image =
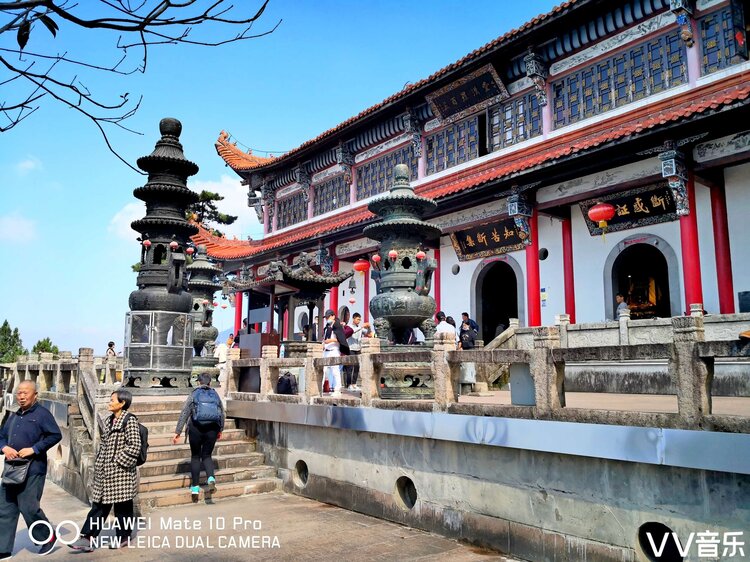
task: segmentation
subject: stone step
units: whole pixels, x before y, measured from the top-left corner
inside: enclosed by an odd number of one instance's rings
[[[148,461],[140,467],[140,473],[141,477],[172,474],[170,475],[176,475],[190,473],[190,466],[189,457],[178,461],[174,459],[154,461]],[[221,455],[213,456],[214,464],[217,470],[228,468],[244,468],[263,465],[265,458],[263,453],[254,452],[248,453]]]
[[[212,502],[219,499],[237,497],[252,494],[274,492],[281,489],[281,480],[277,478],[259,478],[252,480],[245,480],[216,486],[217,490],[212,494],[202,487],[198,501]],[[152,491],[137,495],[141,510],[146,511],[154,508],[188,504],[193,503],[191,491],[187,489]]]
[[[148,426],[149,423],[170,422],[176,423],[180,415],[180,411],[173,411],[163,410],[161,411],[150,411],[134,412],[140,423]]]
[[[149,438],[148,460],[152,461],[173,460],[182,460],[190,458],[190,448],[188,444],[152,446]],[[216,456],[247,453],[255,452],[255,442],[247,440],[245,441],[226,441],[222,439],[216,443],[214,450]]]
[[[182,407],[188,397],[187,396],[165,396],[157,400],[135,396],[129,411],[139,416],[141,412],[158,411],[181,411]]]
[[[150,447],[157,447],[172,444],[173,432],[176,424],[172,424],[170,431],[163,433],[153,433],[149,429],[149,443]],[[222,441],[236,441],[247,440],[244,429],[227,428],[226,427],[222,435]],[[182,438],[177,444],[183,444],[184,438]],[[227,425],[229,425],[229,420],[227,420]]]
[[[276,469],[272,467],[263,465],[259,466],[246,468],[233,468],[218,470],[215,473],[217,486],[227,483],[265,478],[272,478],[276,476]],[[177,475],[169,474],[146,477],[141,477],[139,485],[139,492],[143,493],[162,490],[167,490],[183,488],[189,488],[191,479],[190,474],[183,474]],[[201,482],[202,487],[206,485],[206,476],[202,471]]]
[[[149,444],[150,442],[150,435],[167,434],[171,433],[173,436],[178,420],[178,416],[175,416],[174,421],[143,421],[140,416],[138,421],[148,428],[149,432]],[[225,430],[236,429],[237,427],[235,420],[227,418],[225,421]]]

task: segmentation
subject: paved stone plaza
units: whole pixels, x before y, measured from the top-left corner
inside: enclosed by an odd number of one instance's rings
[[[142,544],[156,544],[168,538],[171,548],[130,547],[117,552],[117,559],[125,561],[173,560],[186,561],[223,560],[290,560],[299,561],[332,560],[384,561],[397,560],[442,560],[454,562],[486,560],[512,562],[516,560],[438,536],[391,523],[307,499],[282,493],[274,493],[223,501],[214,505],[200,504],[152,511],[149,515],[153,529],[140,532]],[[88,507],[48,480],[42,504],[53,525],[68,519],[82,525]],[[224,517],[227,523],[227,531],[160,530],[162,517],[191,522],[201,520],[205,528],[209,518]],[[277,537],[279,547],[251,549],[233,548],[219,548],[220,543],[253,535]],[[114,552],[106,548],[93,553],[78,553],[60,544],[48,558],[52,560],[101,560],[113,558]],[[25,524],[20,520],[13,560],[38,560],[37,549],[28,538]],[[248,521],[260,521],[261,531],[253,531],[249,522],[247,531],[229,531],[235,517]],[[188,541],[198,541],[201,536],[205,546],[189,545]],[[184,540],[186,545],[180,549],[174,546],[177,540]],[[70,540],[73,531],[67,531],[63,538]]]

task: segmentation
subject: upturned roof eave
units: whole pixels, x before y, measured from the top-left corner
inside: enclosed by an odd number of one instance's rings
[[[516,30],[512,30],[481,46],[457,61],[438,70],[428,77],[417,82],[418,86],[410,86],[401,91],[408,90],[402,96],[399,91],[384,100],[365,109],[357,115],[345,120],[310,140],[304,142],[298,147],[270,162],[246,169],[232,169],[241,177],[247,180],[257,172],[269,173],[288,167],[295,161],[305,161],[316,153],[336,146],[342,137],[350,136],[359,128],[365,127],[373,121],[382,119],[383,114],[398,108],[397,114],[405,111],[406,107],[422,105],[426,93],[450,82],[456,78],[456,74],[462,74],[476,66],[480,66],[501,50],[510,48],[528,37],[531,33],[539,33],[545,28],[556,24],[562,19],[590,4],[600,3],[600,0],[569,0],[558,5],[548,12],[540,15],[525,23]],[[421,97],[416,104],[410,102],[416,97]],[[462,60],[471,57],[473,53],[478,53],[467,61]],[[531,23],[540,18],[539,22]],[[498,41],[496,45],[491,44]]]

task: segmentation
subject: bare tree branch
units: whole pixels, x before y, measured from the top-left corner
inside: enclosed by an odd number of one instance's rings
[[[263,0],[259,8],[248,12],[246,0],[238,7],[224,0],[86,0],[83,5],[69,0],[21,0],[12,2],[0,1],[0,71],[0,133],[12,129],[40,108],[47,99],[72,108],[94,123],[112,153],[132,169],[111,144],[107,131],[112,126],[138,134],[123,123],[138,111],[142,97],[133,102],[127,92],[115,100],[108,101],[86,87],[75,72],[109,73],[122,76],[146,72],[149,49],[157,46],[182,44],[215,47],[265,36],[277,30],[281,20],[266,30],[252,34],[253,26],[265,12],[269,0]],[[76,28],[87,30],[103,30],[113,33],[111,48],[121,51],[111,64],[101,64],[94,59],[103,49],[89,49],[96,54],[82,58],[69,55],[68,49],[26,49],[27,42],[41,33],[61,42]],[[197,29],[202,36],[193,36]],[[13,63],[10,57],[16,59],[20,64]]]

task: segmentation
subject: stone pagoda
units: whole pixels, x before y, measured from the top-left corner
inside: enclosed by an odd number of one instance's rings
[[[218,330],[212,323],[215,304],[213,300],[215,292],[223,287],[218,279],[222,274],[222,270],[208,259],[206,247],[200,244],[195,253],[193,261],[186,269],[189,275],[188,287],[192,296],[193,344],[195,355],[193,359],[193,370],[197,375],[201,372],[208,372],[213,375],[218,375],[218,370],[215,368],[217,361],[213,356],[215,341],[218,336]],[[191,254],[192,247],[186,251]]]
[[[161,138],[150,155],[138,158],[137,166],[149,175],[145,185],[134,190],[134,196],[146,203],[146,216],[131,223],[132,228],[140,233],[141,257],[136,290],[130,294],[124,350],[125,362],[124,384],[135,389],[189,389],[193,350],[193,325],[191,314],[193,299],[188,292],[185,253],[190,238],[198,229],[185,219],[187,207],[198,199],[198,195],[187,188],[187,178],[198,173],[198,166],[185,158],[179,139],[182,127],[178,119],[166,118],[160,122]]]
[[[394,183],[389,193],[370,202],[368,207],[371,212],[381,217],[381,221],[364,228],[364,235],[381,243],[378,253],[372,257],[374,267],[371,273],[377,288],[377,295],[371,299],[369,306],[378,336],[396,344],[407,343],[414,328],[421,328],[429,345],[433,339],[435,329],[433,317],[436,311],[436,301],[429,295],[433,273],[436,267],[436,261],[427,257],[422,247],[426,241],[439,238],[441,232],[440,228],[421,219],[426,213],[435,209],[437,204],[431,199],[415,195],[409,181],[409,169],[406,165],[400,164],[394,167]]]

